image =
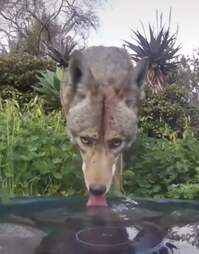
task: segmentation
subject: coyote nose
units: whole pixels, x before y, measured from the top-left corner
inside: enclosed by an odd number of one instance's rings
[[[104,194],[106,191],[106,186],[101,184],[91,184],[89,188],[90,193],[94,195],[98,195],[96,196],[100,195],[99,196]]]

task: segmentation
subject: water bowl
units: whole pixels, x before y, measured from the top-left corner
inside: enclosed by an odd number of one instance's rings
[[[86,200],[79,198],[21,198],[19,199],[14,199],[5,204],[0,204],[0,254],[97,254],[199,254],[199,202],[195,201],[162,200],[126,198],[122,199],[113,199],[109,200],[109,207],[103,208],[86,208]]]

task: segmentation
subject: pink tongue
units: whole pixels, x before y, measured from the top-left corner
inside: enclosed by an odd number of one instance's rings
[[[104,196],[102,195],[103,196],[98,196],[90,195],[88,200],[87,205],[89,207],[107,207],[108,205]]]

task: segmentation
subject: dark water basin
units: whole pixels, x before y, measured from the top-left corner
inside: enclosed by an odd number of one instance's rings
[[[13,200],[9,203],[0,205],[0,225],[7,223],[36,229],[45,232],[46,236],[35,244],[34,250],[29,251],[29,254],[96,254],[100,253],[105,254],[193,254],[199,254],[199,201],[193,201],[162,200],[156,201],[152,199],[133,199],[129,198],[109,200],[109,208],[85,208],[85,199],[75,198],[30,198],[28,199],[17,199]],[[8,253],[6,252],[1,252],[1,240],[0,242],[0,254]],[[12,253],[20,253],[20,246],[17,246],[19,252],[16,251]],[[27,253],[22,251],[21,254]]]

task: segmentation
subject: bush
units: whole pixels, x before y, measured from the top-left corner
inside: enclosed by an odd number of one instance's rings
[[[199,199],[199,184],[197,183],[186,183],[182,184],[177,184],[173,185],[168,188],[168,197],[171,197],[177,199]],[[199,174],[197,175],[199,176]],[[198,178],[199,181],[199,177]],[[198,169],[199,171],[199,168]]]
[[[30,102],[22,113],[16,101],[7,101],[0,105],[0,193],[7,193],[11,196],[15,195],[19,196],[30,195],[36,195],[79,194],[85,189],[81,187],[83,184],[78,158],[66,136],[64,123],[62,119],[61,112],[53,112],[47,115],[44,114],[41,100],[36,99]]]
[[[22,109],[35,95],[33,92],[29,92],[23,93],[25,92],[21,92],[13,87],[7,86],[0,92],[0,97],[2,101],[2,102],[8,100],[13,100],[17,101],[17,102]]]
[[[32,86],[37,82],[37,78],[36,77],[38,73],[38,71],[49,69],[50,70],[55,70],[55,64],[50,61],[42,59],[40,59],[26,53],[22,53],[24,54],[11,54],[1,55],[0,58],[0,90],[8,86],[13,87],[18,90],[22,92],[32,91]]]
[[[156,95],[149,93],[147,94],[142,113],[140,121],[140,126],[143,133],[150,137],[163,138],[170,138],[175,133],[176,136],[181,138],[185,129],[189,126],[192,128],[193,132],[197,135],[199,123],[199,108],[193,106],[190,101],[189,95],[177,85],[174,84],[169,86],[163,91]]]
[[[166,139],[158,139],[143,137],[137,142],[129,152],[127,157],[128,159],[125,168],[125,190],[129,193],[133,193],[134,195],[155,197],[186,198],[190,199],[195,198],[199,198],[198,186],[199,180],[199,141],[195,138],[188,134],[182,139],[178,139],[174,141],[170,141]],[[192,190],[188,188],[188,186],[192,186]],[[179,190],[177,186],[181,187]]]

